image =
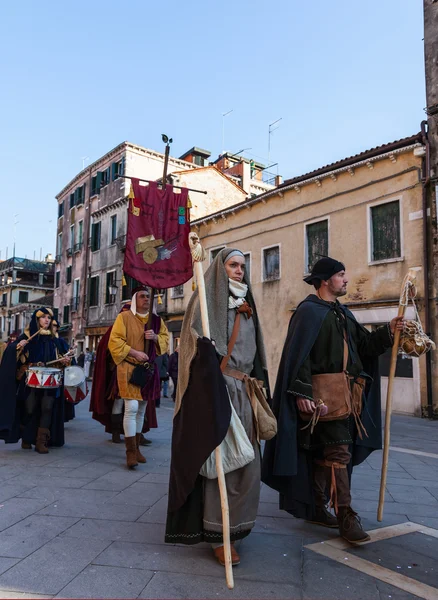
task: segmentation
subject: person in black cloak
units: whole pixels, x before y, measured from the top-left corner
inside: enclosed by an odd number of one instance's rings
[[[47,390],[27,386],[25,373],[29,366],[39,363],[43,364],[59,359],[56,366],[67,366],[70,362],[69,358],[62,358],[67,351],[55,336],[51,328],[53,313],[49,308],[42,307],[34,311],[29,325],[13,344],[8,345],[0,365],[0,386],[2,390],[2,401],[0,405],[0,438],[7,443],[15,443],[22,437],[22,449],[31,449],[33,443],[37,452],[46,454],[48,450],[49,440],[53,446],[62,446],[64,442],[64,403],[60,401],[63,397],[63,387]],[[37,336],[29,338],[38,332]]]
[[[262,481],[280,493],[280,508],[299,518],[331,528],[339,527],[340,535],[351,543],[360,543],[368,540],[369,536],[362,528],[359,516],[351,507],[350,483],[351,469],[365,460],[373,450],[381,448],[381,423],[380,382],[377,357],[391,347],[395,330],[403,327],[402,318],[397,317],[388,324],[371,333],[358,323],[353,314],[337,300],[346,294],[348,280],[343,263],[328,257],[318,260],[305,282],[315,287],[315,294],[311,294],[299,305],[291,318],[279,368],[273,400],[273,410],[278,422],[278,435],[266,443],[262,468]],[[318,420],[326,415],[329,408],[321,405],[313,393],[314,376],[324,374],[338,374],[344,372],[348,374],[354,411],[349,417],[332,420]],[[336,517],[326,509],[329,490]],[[339,398],[348,388],[348,384],[335,395]]]
[[[241,251],[228,248],[221,250],[205,274],[206,296],[212,342],[203,336],[198,290],[193,294],[184,317],[179,348],[179,365],[174,417],[167,521],[165,539],[167,543],[195,544],[204,541],[211,543],[217,561],[224,565],[221,504],[217,477],[212,479],[199,474],[205,462],[226,436],[231,420],[231,403],[253,449],[252,459],[239,468],[233,467],[225,474],[230,516],[230,538],[232,543],[249,535],[255,523],[259,500],[261,468],[260,444],[251,405],[244,379],[255,377],[261,381],[269,394],[268,380],[263,340],[252,294],[244,271],[245,257]],[[232,565],[239,564],[240,558],[233,544],[231,549]],[[222,372],[219,361],[227,356],[227,366],[222,362]],[[235,337],[232,332],[237,334],[234,345],[229,340]]]

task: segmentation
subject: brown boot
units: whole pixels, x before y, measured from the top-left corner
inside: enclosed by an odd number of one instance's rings
[[[29,443],[22,440],[21,444],[21,448],[27,450],[32,449],[32,445]]]
[[[37,432],[37,436],[35,446],[35,451],[41,454],[45,454],[49,452],[48,449],[48,442],[50,438],[50,433],[49,429],[43,428],[38,428]]]
[[[135,468],[138,464],[137,457],[137,451],[136,438],[135,436],[127,437],[125,435],[125,442],[127,462],[127,468],[131,469]]]
[[[219,563],[224,567],[225,563],[224,546],[220,546],[213,549],[214,554]],[[232,566],[236,566],[240,564],[240,557],[235,548],[233,543],[231,545],[231,558]]]
[[[139,447],[140,447],[141,437],[142,434],[141,433],[137,433],[136,436],[136,458],[139,464],[140,463],[146,463],[147,461],[145,457],[141,454]]]
[[[113,414],[111,416],[112,438],[112,443],[121,443],[122,441],[120,436],[123,432],[123,414]]]
[[[327,497],[327,483],[330,479],[331,470],[326,467],[316,464],[315,463],[313,471],[313,488],[315,503],[315,509],[313,517],[308,522],[331,528],[338,528],[338,523],[337,518],[326,509]]]
[[[356,512],[350,507],[339,507],[337,516],[341,537],[353,544],[359,544],[370,540],[370,536],[366,533],[362,527],[360,518]]]
[[[143,434],[144,433],[140,433],[140,441],[139,445],[142,446],[147,446],[153,443],[152,442],[152,441],[146,438]]]

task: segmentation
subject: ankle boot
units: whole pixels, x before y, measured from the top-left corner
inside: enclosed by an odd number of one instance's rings
[[[48,449],[48,442],[50,438],[50,433],[49,429],[39,427],[37,431],[37,436],[35,446],[35,451],[41,454],[45,454],[49,452]]]
[[[125,442],[127,462],[127,466],[130,470],[134,468],[139,464],[136,457],[137,455],[136,436],[126,437],[125,435]]]
[[[136,458],[139,464],[140,463],[146,463],[147,461],[145,457],[141,454],[140,449],[141,435],[143,434],[137,432],[136,437]]]
[[[359,544],[370,540],[370,536],[363,529],[360,518],[356,512],[349,506],[347,507],[339,507],[337,517],[341,537],[354,544]]]
[[[123,432],[123,414],[111,414],[112,440],[113,443],[121,443],[122,441],[120,436]]]
[[[140,433],[140,440],[139,445],[142,446],[147,446],[153,443],[152,442],[152,441],[146,438],[143,434],[144,433]]]
[[[327,502],[327,483],[329,480],[331,470],[326,467],[316,464],[315,463],[313,473],[313,488],[315,503],[315,509],[313,517],[308,522],[324,526],[330,528],[338,528],[338,523],[337,518],[327,510],[326,504]]]

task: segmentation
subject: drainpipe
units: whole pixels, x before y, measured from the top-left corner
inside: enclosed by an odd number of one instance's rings
[[[427,134],[427,121],[422,121],[421,126],[422,140],[426,150],[426,154],[422,161],[422,201],[423,223],[423,261],[424,283],[424,294],[425,324],[426,334],[430,337],[430,306],[429,283],[429,277],[430,265],[428,249],[429,234],[427,221],[428,217],[427,212],[427,191],[430,180],[430,146]],[[426,379],[427,401],[427,417],[433,420],[433,400],[431,351],[426,354]]]

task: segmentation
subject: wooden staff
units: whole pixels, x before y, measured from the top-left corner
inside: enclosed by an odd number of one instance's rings
[[[230,531],[229,509],[225,478],[223,467],[222,454],[220,444],[215,450],[216,465],[220,495],[222,516],[224,549],[226,580],[227,586],[230,590],[234,588],[234,583],[231,558]],[[194,270],[197,282],[199,295],[203,335],[210,339],[210,331],[203,270],[201,263],[205,258],[205,252],[200,244],[199,239],[196,233],[189,233],[189,243],[194,264]]]
[[[27,340],[23,340],[21,341],[26,341],[26,344],[22,347],[19,349],[19,353],[21,353],[28,343],[35,337],[40,333],[41,329],[40,327],[32,336],[30,336]]]
[[[377,519],[380,523],[383,518],[383,513],[389,456],[390,436],[390,428],[392,405],[392,400],[393,386],[395,375],[401,331],[396,329],[394,335],[394,340],[392,350],[388,382],[385,419],[383,454],[379,499]],[[403,280],[398,311],[398,317],[404,317],[410,292],[410,286],[415,284],[416,272],[411,269]]]

